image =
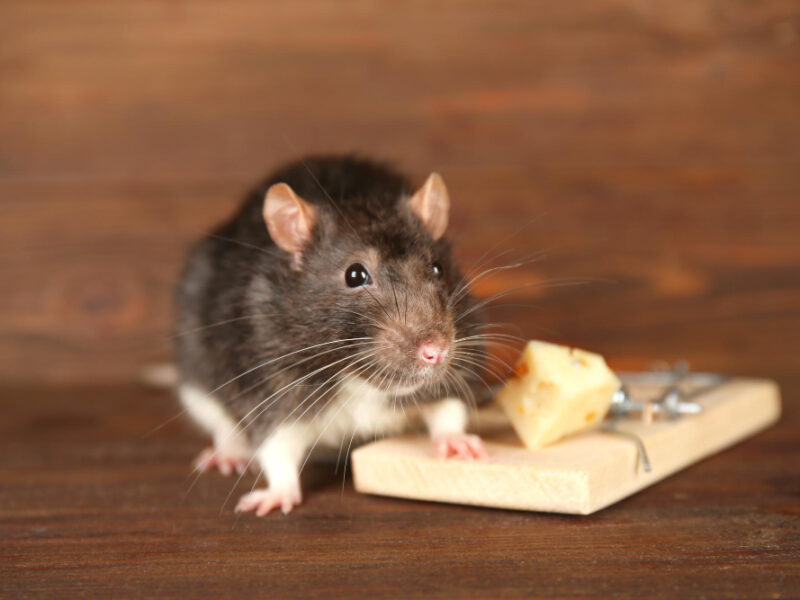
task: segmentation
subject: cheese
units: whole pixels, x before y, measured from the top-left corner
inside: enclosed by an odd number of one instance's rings
[[[602,356],[581,350],[539,341],[530,341],[525,348],[514,374],[497,396],[497,401],[503,408],[523,443],[530,449],[539,449],[560,439],[565,436],[587,428],[603,420],[609,409],[613,393],[621,387],[619,380],[606,364]]]

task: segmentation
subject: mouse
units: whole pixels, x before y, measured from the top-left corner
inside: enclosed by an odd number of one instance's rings
[[[258,469],[268,484],[241,496],[235,510],[263,516],[277,509],[287,514],[303,500],[299,474],[314,449],[321,447],[335,449],[405,430],[415,418],[431,437],[431,454],[445,460],[483,460],[488,455],[481,437],[467,432],[468,417],[486,355],[479,307],[455,261],[446,233],[451,201],[442,176],[433,172],[418,186],[388,164],[354,155],[311,157],[282,166],[249,191],[236,214],[192,246],[176,288],[178,397],[185,411],[211,438],[213,444],[198,455],[194,467],[201,472],[217,469],[226,475]]]

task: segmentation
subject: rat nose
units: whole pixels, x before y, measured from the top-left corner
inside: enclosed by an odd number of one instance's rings
[[[449,349],[448,345],[444,342],[432,341],[425,341],[419,345],[417,355],[420,362],[424,365],[429,365],[434,366],[442,363]]]

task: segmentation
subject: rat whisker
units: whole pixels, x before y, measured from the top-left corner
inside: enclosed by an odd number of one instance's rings
[[[236,431],[236,435],[241,435],[248,426],[256,421],[261,414],[281,398],[307,380],[321,372],[331,367],[341,363],[350,357],[346,357],[330,363],[296,378],[283,386],[258,403],[239,420],[235,427]],[[251,414],[263,406],[264,406],[243,428],[242,426]],[[372,352],[368,350],[362,353]]]
[[[540,260],[544,255],[544,251],[536,254],[529,258],[520,260],[514,263],[492,267],[485,269],[472,278],[453,293],[452,296],[451,305],[454,304],[467,293],[469,289],[479,281],[495,273],[519,268]]]
[[[468,348],[479,349],[491,346],[501,348],[516,353],[520,351],[520,347],[528,341],[517,336],[512,336],[504,334],[490,334],[479,334],[462,338],[453,345],[457,348]]]
[[[458,371],[454,370],[453,375],[454,382],[460,391],[460,393],[464,401],[471,410],[476,411],[477,409],[477,401],[475,397],[474,392],[464,376]],[[477,378],[478,380],[483,381],[483,379],[475,372],[465,369],[469,373]]]
[[[387,377],[391,374],[388,370],[388,365],[385,365],[379,374],[385,372],[386,370],[386,374],[382,377],[380,382],[376,387],[379,389],[381,389],[385,383]],[[376,427],[373,431],[374,435],[374,439],[377,440],[378,431]],[[370,383],[372,379],[371,375],[367,380],[368,383]],[[377,379],[377,377],[374,378]]]
[[[467,280],[473,276],[473,274],[478,272],[485,267],[484,266],[501,257],[508,254],[513,250],[507,249],[498,253],[494,256],[488,257],[488,255],[492,250],[491,248],[475,261],[472,264],[464,273],[455,286],[451,296],[456,294],[460,290]]]
[[[548,249],[543,249],[538,251],[530,253],[509,263],[484,267],[479,272],[477,268],[471,273],[467,281],[454,290],[451,296],[455,297],[464,295],[479,281],[487,277],[496,273],[515,269],[532,264],[540,261],[546,257],[548,253]],[[510,252],[510,250],[499,254],[487,262],[490,262]]]
[[[165,338],[166,341],[172,340],[183,336],[218,327],[235,322],[260,318],[275,318],[276,315],[264,313],[258,313],[260,314],[247,315],[228,319],[207,325],[180,331],[170,335]]]
[[[317,359],[321,356],[335,352],[340,352],[345,349],[349,349],[378,344],[373,340],[369,340],[340,346],[325,350],[314,354],[310,356],[293,362],[289,365],[262,378],[261,378],[253,384],[243,389],[230,398],[233,399],[240,397],[246,393],[262,385],[276,376],[294,368],[301,364]]]
[[[520,351],[520,346],[525,344],[519,340],[510,340],[506,338],[501,338],[487,337],[485,338],[481,338],[459,342],[459,346],[465,347],[480,348],[484,346],[491,345],[517,351]]]
[[[357,347],[370,344],[377,343],[370,338],[361,338],[369,341],[352,344],[342,344],[342,346],[326,350],[295,362],[288,366],[261,379],[254,384],[240,391],[230,398],[234,399],[240,397],[245,393],[263,384],[270,379],[298,365],[314,359],[325,354],[332,352],[340,351],[345,348]],[[183,409],[145,434],[144,438],[149,437],[170,423],[187,413],[186,409]],[[272,361],[267,361],[268,363],[287,358],[297,352],[284,355]],[[321,343],[319,346],[326,345]],[[256,369],[250,369],[251,372]],[[212,391],[208,395],[212,395]],[[309,349],[307,348],[300,351]]]
[[[361,236],[354,226],[350,222],[346,217],[344,213],[332,197],[326,188],[322,185],[320,181],[308,165],[305,160],[301,158],[299,161],[303,166],[309,175],[320,190],[326,197],[335,210],[337,211],[344,221],[350,228],[356,236],[357,238],[361,240]],[[284,139],[288,142],[284,134]]]
[[[322,437],[344,408],[349,404],[352,399],[352,396],[345,399],[321,430],[315,440],[306,454],[306,457],[301,466],[299,472],[301,475],[305,466],[311,457],[314,450]],[[371,366],[370,364],[364,365],[358,370],[338,383],[339,386],[343,385],[345,382],[350,381],[356,378],[358,374]],[[320,413],[311,420],[312,424],[313,422]],[[333,398],[327,403],[329,404],[336,398]]]
[[[253,249],[268,256],[273,257],[280,256],[278,248],[266,248],[247,243],[242,241],[201,230],[200,231],[203,235],[212,238],[231,243],[247,248]]]
[[[485,333],[473,334],[473,335],[455,339],[453,343],[460,343],[471,340],[496,339],[512,340],[516,342],[526,342],[527,340],[523,337],[510,334],[506,334],[498,332]]]
[[[508,362],[496,355],[492,354],[487,354],[466,351],[462,351],[461,356],[465,356],[487,365],[490,364],[496,366],[503,371],[501,380],[514,370],[514,369]]]
[[[466,366],[462,363],[458,368],[467,371],[471,375],[479,380],[486,388],[490,395],[492,395],[492,391],[491,388],[483,377],[479,373],[479,372],[471,368]],[[485,370],[485,365],[481,365],[481,370]]]
[[[397,312],[397,316],[399,320],[400,317],[400,309],[397,297],[396,290],[393,277],[390,276],[388,277],[392,291]]]
[[[196,467],[192,469],[187,477],[193,477],[191,482],[184,494],[181,502],[182,504],[186,502],[189,495],[199,480],[203,473],[203,471]]]
[[[336,343],[352,341],[369,340],[371,337],[361,337],[347,338],[329,341],[316,344],[287,353],[259,364],[232,378],[210,391],[207,395],[212,395],[224,387],[244,376],[258,369],[293,355],[312,349]]]
[[[356,427],[354,426],[350,439],[348,443],[343,463],[343,472],[341,493],[343,494],[345,485],[350,452],[355,437],[356,431]]]
[[[462,399],[465,403],[469,402],[466,399],[462,398],[463,394],[463,390],[457,390],[457,377],[453,369],[446,374],[444,378],[440,383],[444,392],[443,397],[457,397]]]
[[[248,460],[245,466],[239,474],[230,490],[224,499],[219,512],[220,516],[222,514],[228,502],[243,478],[249,471],[252,464],[256,459],[257,452],[253,452],[252,456]],[[254,490],[259,478],[263,471],[255,477],[255,479],[250,491]]]
[[[396,386],[394,394],[394,400],[396,404],[398,404],[403,412],[404,418],[407,422],[407,417],[405,409],[405,404],[401,396],[398,400],[399,389],[403,389],[408,385],[409,381],[409,377],[407,375],[402,377],[399,386]]]
[[[287,419],[311,397],[334,379],[339,377],[342,373],[364,361],[369,361],[356,370],[357,375],[375,365],[376,352],[372,352],[345,366],[327,380],[318,386],[317,390],[308,396],[286,417]],[[337,381],[327,390],[321,396],[316,399],[295,419],[295,423],[302,419],[307,412],[328,393],[337,387],[341,387],[345,381],[354,378],[349,375],[342,379]],[[316,418],[316,414],[312,421]]]
[[[463,342],[458,346],[464,350],[468,349],[482,355],[491,355],[488,351],[489,348],[495,348],[504,352],[518,354],[521,350],[517,344],[512,344],[503,340],[490,340]]]
[[[380,308],[391,322],[392,318],[390,314],[384,306],[370,290],[365,286],[364,289],[372,299]]]
[[[276,429],[281,426],[299,409],[311,398],[333,380],[338,377],[349,368],[364,361],[369,361],[375,358],[376,354],[373,352],[364,356],[339,370],[335,373],[297,404],[293,410],[279,423]],[[299,416],[295,418],[294,424],[300,421],[314,405],[334,389],[342,384],[343,379],[336,382],[321,395],[312,402]],[[367,363],[366,367],[369,367],[371,363]]]
[[[459,374],[452,377],[460,390],[459,397],[461,397],[471,413],[477,414],[478,410],[478,404],[476,395],[464,376]],[[470,371],[466,372],[472,377],[483,383],[483,385],[487,385],[483,378],[476,374]]]
[[[343,464],[342,490],[343,494],[346,480],[347,469],[349,462],[349,457],[352,445],[355,438],[356,431],[356,427],[354,427],[347,448]],[[367,381],[371,381],[371,376]]]
[[[534,287],[538,289],[548,289],[562,287],[567,287],[589,283],[592,280],[563,280],[553,279],[540,282],[531,282],[505,290],[482,300],[459,314],[455,321],[456,322],[491,303],[498,299],[506,296],[520,290]]]
[[[220,509],[220,513],[223,511],[233,492],[246,472],[247,472],[253,460],[255,459],[256,453],[254,452],[252,457],[250,458],[242,472],[237,479],[233,486],[224,500],[222,505]],[[280,424],[273,429],[276,430],[280,427],[285,424],[286,421],[293,413],[296,410],[304,403],[314,394],[318,392],[330,379],[318,387],[312,393],[308,395],[304,401],[297,405],[293,411],[282,420]],[[334,377],[343,371],[345,369],[342,369],[335,374]],[[294,420],[296,424],[303,415]],[[255,488],[255,483],[251,490]],[[328,393],[330,389],[329,390],[324,393]],[[370,358],[369,356],[366,358]]]
[[[229,500],[233,492],[238,485],[239,482],[249,466],[253,459],[252,457],[248,462],[247,466],[243,472],[239,476],[239,477],[232,488],[229,492],[224,501],[220,511],[221,512],[223,511],[225,506]],[[320,386],[302,402],[295,409],[295,410],[306,401],[307,401],[310,396],[314,393],[318,392],[326,384],[323,384]],[[287,419],[291,416],[291,412],[275,429],[283,425]],[[314,447],[312,447],[307,456],[306,460],[310,457],[312,450],[313,452]],[[327,394],[330,390],[335,388],[337,386],[335,385],[324,393]],[[302,417],[302,415],[296,419],[295,422],[296,424]],[[298,477],[302,472],[302,466],[298,473]],[[366,368],[370,365],[368,364],[363,367]],[[306,464],[304,460],[303,466]],[[316,441],[314,445],[316,447]],[[320,438],[321,436],[323,434],[320,434]],[[340,383],[342,382],[337,382]],[[255,452],[254,455],[255,457]]]
[[[453,358],[458,358],[463,356],[467,356],[478,362],[478,366],[485,365],[488,370],[489,365],[489,361],[500,364],[510,370],[514,369],[506,362],[498,356],[484,352],[479,352],[473,349],[462,348],[454,352]]]
[[[372,350],[366,350],[350,356],[339,359],[302,376],[287,384],[260,402],[247,413],[242,418],[236,426],[237,430],[243,422],[254,412],[260,408],[261,409],[250,422],[241,429],[243,432],[250,424],[254,422],[271,406],[287,393],[295,388],[301,383],[331,367],[351,359],[355,356],[359,356],[375,352]],[[263,405],[270,400],[269,404]],[[276,398],[277,394],[282,394]]]
[[[337,307],[337,310],[348,313],[353,314],[362,318],[376,327],[377,330],[385,330],[384,324],[372,317],[370,317],[360,312],[340,307]]]
[[[502,251],[485,261],[484,258],[501,246],[505,245],[511,240],[535,222],[543,217],[547,212],[543,212],[538,215],[534,216],[508,235],[498,241],[481,255],[481,257],[475,262],[484,264],[488,261],[495,260],[501,256],[507,254],[512,251],[508,249]],[[471,272],[479,268],[480,264],[474,264],[467,270]]]
[[[487,371],[502,381],[502,375],[498,374],[494,369],[486,365],[463,356],[454,357],[450,360],[461,363],[466,363],[475,367],[479,369],[483,369]]]
[[[518,325],[513,323],[496,321],[497,322],[486,322],[481,324],[473,325],[469,330],[478,332],[483,331],[487,331],[492,332],[494,329],[501,330],[497,332],[510,331],[515,331],[522,332]],[[527,338],[521,337],[519,339],[525,339]]]
[[[460,352],[473,358],[480,361],[492,361],[501,364],[510,371],[513,370],[510,366],[508,362],[497,353],[489,353],[484,346],[479,348],[471,346],[460,349]],[[493,347],[497,347],[504,351],[511,352],[513,348],[497,343],[492,342],[489,344]]]
[[[187,413],[186,409],[182,409],[181,411],[176,414],[172,416],[149,431],[145,433],[142,437],[144,439],[156,433],[165,427],[179,418],[183,416]]]

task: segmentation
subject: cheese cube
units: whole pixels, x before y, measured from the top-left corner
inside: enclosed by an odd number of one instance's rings
[[[602,420],[608,411],[614,392],[620,388],[620,382],[616,376],[607,366],[602,356],[581,350],[539,341],[529,341],[525,348],[514,375],[497,395],[497,401],[503,408],[523,443],[530,449],[539,449],[558,440],[567,435],[587,428]]]

